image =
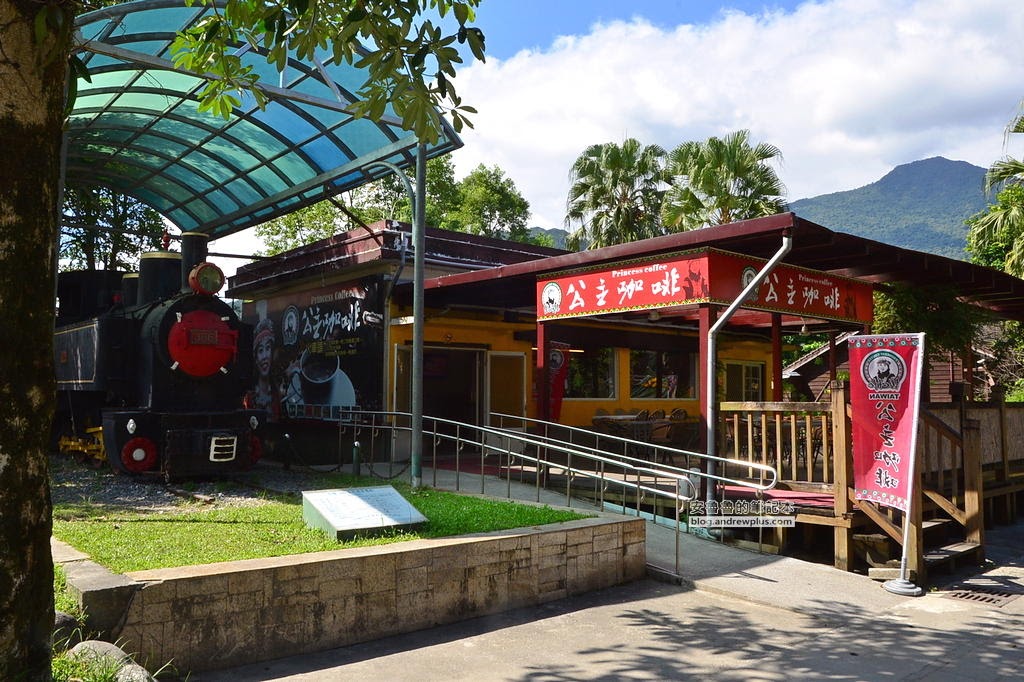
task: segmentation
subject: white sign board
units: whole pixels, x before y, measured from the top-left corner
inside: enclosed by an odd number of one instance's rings
[[[303,492],[303,520],[308,526],[320,529],[339,540],[363,534],[372,529],[402,529],[424,523],[428,520],[391,486],[377,486],[375,487],[326,490]]]

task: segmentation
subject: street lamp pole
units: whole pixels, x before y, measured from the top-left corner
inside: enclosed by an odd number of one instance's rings
[[[414,276],[413,311],[413,346],[411,387],[412,391],[411,408],[412,416],[411,449],[411,481],[413,488],[419,488],[422,484],[423,410],[423,360],[425,311],[424,304],[425,227],[426,145],[421,142],[417,145],[416,164],[416,187],[413,216]]]
[[[371,165],[380,165],[392,170],[403,183],[412,207],[413,219],[412,239],[414,254],[413,334],[411,373],[411,434],[410,439],[411,483],[414,488],[422,487],[423,407],[423,359],[425,315],[424,311],[425,221],[426,145],[420,142],[416,147],[415,190],[404,172],[395,164],[385,161],[378,161]]]

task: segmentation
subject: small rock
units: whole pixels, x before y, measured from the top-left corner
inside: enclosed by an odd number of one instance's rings
[[[104,666],[119,666],[114,679],[118,682],[154,682],[154,678],[145,669],[134,662],[129,655],[117,646],[111,643],[98,640],[86,640],[74,646],[68,653],[69,657],[87,663],[91,662]]]
[[[60,652],[64,651],[78,644],[82,641],[82,637],[83,625],[77,621],[74,617],[68,614],[56,610],[53,637],[54,648]]]
[[[105,660],[123,664],[131,662],[131,658],[121,649],[112,643],[98,640],[85,640],[74,646],[68,653],[69,657],[80,661],[101,663]]]
[[[150,675],[146,669],[135,663],[129,663],[122,667],[117,673],[115,680],[118,682],[154,682],[154,677]]]

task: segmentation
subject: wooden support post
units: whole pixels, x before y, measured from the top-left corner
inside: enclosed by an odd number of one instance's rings
[[[848,414],[847,386],[843,382],[833,381],[831,385],[832,414],[834,485],[834,514],[838,517],[843,517],[851,513],[852,509],[848,489],[852,482],[852,453],[850,433],[851,429]],[[853,528],[836,525],[834,529],[834,564],[837,569],[848,571],[852,570],[853,542]]]
[[[910,575],[916,575],[916,583],[920,585],[927,581],[927,568],[924,561],[923,528],[923,489],[921,453],[924,449],[924,444],[919,442],[918,445],[919,453],[914,459],[914,469],[911,473],[912,499],[910,503],[911,512],[903,522],[911,524],[910,532],[906,534],[909,546],[904,549],[907,557],[907,567]]]
[[[1005,399],[1001,399],[999,406],[999,421],[1000,441],[999,445],[1001,466],[997,469],[996,478],[999,482],[1004,482],[1010,480],[1010,449],[1008,441],[1009,430],[1007,416],[1007,408]]]
[[[965,541],[978,543],[981,547],[977,558],[979,562],[984,560],[984,547],[983,481],[981,457],[980,420],[967,419],[964,426],[963,437],[964,496],[965,526]]]

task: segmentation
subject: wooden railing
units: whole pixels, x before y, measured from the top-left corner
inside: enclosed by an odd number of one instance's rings
[[[831,406],[827,403],[725,402],[720,404],[719,453],[723,456],[767,465],[775,468],[779,480],[809,483],[834,483]]]
[[[854,511],[860,511],[898,543],[903,541],[900,515],[893,510],[855,499],[850,455],[849,412],[845,387],[833,387],[831,403],[726,402],[719,407],[718,451],[722,456],[770,466],[776,469],[781,488],[830,493],[834,499],[832,521],[823,521],[835,526],[835,565],[848,570],[852,549],[852,525],[848,521]],[[920,574],[924,572],[922,537],[924,502],[932,510],[939,510],[964,528],[964,540],[981,545],[983,541],[982,486],[982,459],[979,421],[966,418],[962,434],[928,410],[922,410],[919,428],[917,466],[918,478],[910,538],[909,567]]]
[[[919,489],[924,497],[963,527],[966,541],[981,544],[983,540],[983,514],[982,505],[983,491],[981,455],[979,439],[980,425],[976,420],[966,419],[962,434],[945,423],[928,410],[922,409],[919,436]]]

